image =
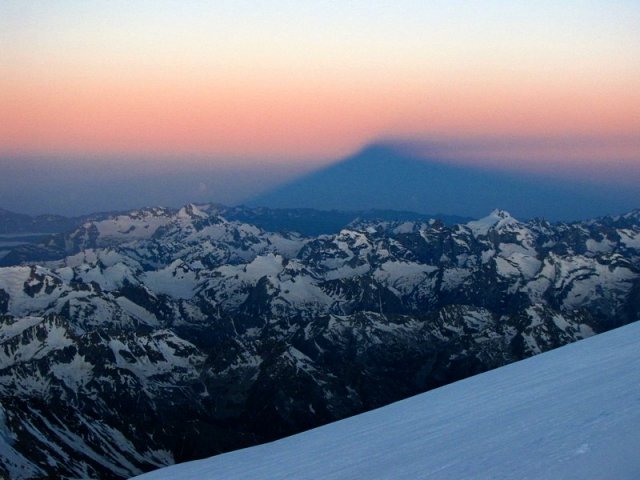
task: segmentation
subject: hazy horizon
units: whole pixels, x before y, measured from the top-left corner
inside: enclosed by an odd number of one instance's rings
[[[475,138],[430,142],[413,139],[380,140],[365,146],[342,158],[304,163],[280,163],[253,161],[233,165],[233,161],[204,161],[191,157],[182,157],[182,162],[170,157],[99,157],[87,162],[80,158],[55,158],[25,156],[12,159],[0,158],[4,174],[0,179],[0,207],[20,213],[76,215],[106,211],[124,210],[152,206],[178,207],[190,203],[219,203],[227,205],[251,204],[252,200],[287,187],[333,170],[374,148],[381,148],[388,153],[388,166],[405,158],[412,158],[438,171],[449,169],[446,178],[461,179],[436,187],[452,200],[444,204],[438,201],[409,207],[397,202],[383,202],[390,193],[380,190],[378,203],[372,203],[370,208],[408,210],[424,213],[480,217],[494,208],[509,209],[509,190],[521,197],[519,185],[540,185],[539,192],[530,193],[531,210],[523,217],[545,216],[551,219],[576,220],[606,214],[616,214],[640,207],[633,199],[640,198],[640,167],[626,158],[610,166],[604,176],[596,156],[586,160],[579,172],[573,172],[565,163],[556,161],[535,162],[531,155],[540,155],[534,147],[542,140],[522,139],[501,140]],[[580,209],[559,205],[556,209],[545,199],[546,208],[536,212],[535,205],[547,195],[550,183],[566,190],[568,197],[590,195],[599,200],[591,207],[579,201]],[[280,203],[265,206],[293,208],[299,206],[323,209],[366,210],[368,204],[351,204],[344,199],[329,208],[318,207],[315,203],[322,192],[309,192],[309,204],[299,198],[291,198],[287,206]],[[478,180],[490,190],[492,181],[505,189],[504,200],[498,204],[469,201],[469,191],[478,195]],[[384,189],[384,178],[376,178],[389,173],[363,171],[361,177],[348,179],[354,192],[364,188],[365,183],[375,181]],[[505,152],[520,152],[519,156],[509,163],[498,161]],[[566,149],[576,149],[576,141],[555,141]],[[336,196],[335,187],[325,186],[325,195]],[[435,188],[426,177],[425,188]],[[517,207],[513,213],[523,215]],[[407,179],[415,190],[413,179]]]
[[[605,192],[637,191],[640,174],[640,4],[634,1],[572,0],[566,2],[434,1],[401,0],[394,3],[358,0],[341,4],[300,1],[253,2],[248,0],[112,2],[65,0],[55,2],[7,0],[0,4],[0,207],[31,213],[56,212],[70,214],[162,204],[172,206],[194,200],[235,204],[341,160],[369,144],[382,141],[437,162],[540,178],[559,178],[573,184],[601,185]],[[452,204],[450,212],[465,215]]]
[[[176,207],[189,203],[218,203],[233,205],[313,169],[314,165],[298,165],[295,169],[288,165],[267,165],[257,162],[251,165],[204,164],[189,162],[169,162],[159,163],[148,157],[131,164],[126,157],[100,157],[91,162],[83,162],[76,158],[57,158],[52,162],[48,157],[34,156],[10,157],[0,158],[3,174],[0,178],[0,207],[14,212],[34,215],[51,213],[71,216],[104,211],[126,210],[150,206]]]

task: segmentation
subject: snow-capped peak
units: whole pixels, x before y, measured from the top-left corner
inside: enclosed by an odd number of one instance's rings
[[[475,221],[468,222],[467,227],[471,229],[475,236],[486,235],[490,230],[494,229],[498,230],[505,226],[520,223],[505,210],[495,209],[487,216]]]
[[[207,218],[209,215],[196,205],[191,203],[181,208],[177,214],[178,218]]]

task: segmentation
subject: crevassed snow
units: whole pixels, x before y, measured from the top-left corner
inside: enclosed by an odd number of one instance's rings
[[[169,467],[137,477],[141,480],[234,479],[386,479],[529,479],[603,479],[634,480],[640,477],[640,436],[638,432],[640,423],[640,322],[501,368],[485,373],[382,408],[275,442],[202,460]]]

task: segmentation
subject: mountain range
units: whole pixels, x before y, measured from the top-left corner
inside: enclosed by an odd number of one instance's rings
[[[24,257],[19,264],[0,268],[0,473],[10,478],[124,478],[159,467],[269,441],[359,413],[640,319],[640,212],[573,223],[521,222],[500,209],[481,219],[453,225],[436,220],[414,221],[358,220],[336,233],[313,236],[269,231],[221,216],[219,205],[190,205],[176,211],[157,207],[121,213],[86,222],[71,231],[54,237],[60,256],[46,261]]]
[[[13,212],[0,208],[0,234],[5,235],[28,234],[59,233],[70,230],[90,219],[87,217],[67,217],[59,215],[44,215],[32,216]]]
[[[333,210],[327,211],[304,208],[276,209],[262,207],[254,208],[243,206],[232,207],[211,203],[208,208],[228,220],[251,224],[272,232],[294,232],[309,236],[336,233],[354,221],[376,220],[399,221],[425,221],[433,218],[448,224],[453,224],[471,220],[471,218],[438,214],[432,215],[406,211],[382,210],[344,211]],[[70,247],[65,235],[88,222],[114,217],[128,212],[105,212],[76,217],[68,217],[57,215],[30,216],[0,209],[0,266],[14,265],[26,261],[40,261],[62,258],[71,253],[77,253],[82,246]],[[168,214],[175,214],[179,209],[162,208]]]
[[[275,442],[207,459],[164,468],[136,478],[140,480],[235,479],[265,480],[279,478],[295,478],[300,480],[385,479],[411,480],[422,478],[437,480],[526,478],[531,480],[556,479],[574,480],[607,479],[631,480],[637,478],[640,465],[636,452],[640,445],[637,430],[639,423],[637,388],[640,378],[638,351],[640,347],[640,323],[636,323],[487,373],[363,414]]]

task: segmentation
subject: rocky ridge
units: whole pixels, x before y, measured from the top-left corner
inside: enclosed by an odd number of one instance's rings
[[[143,209],[86,222],[72,232],[56,237],[56,250],[65,252],[63,259],[24,258],[21,264],[0,269],[0,474],[13,478],[78,477],[123,478],[160,466],[259,443],[358,413],[640,319],[640,212],[575,223],[521,222],[500,210],[481,220],[450,226],[437,221],[359,221],[335,234],[312,237],[273,232],[222,217],[217,206],[191,204],[177,211],[159,208]]]

